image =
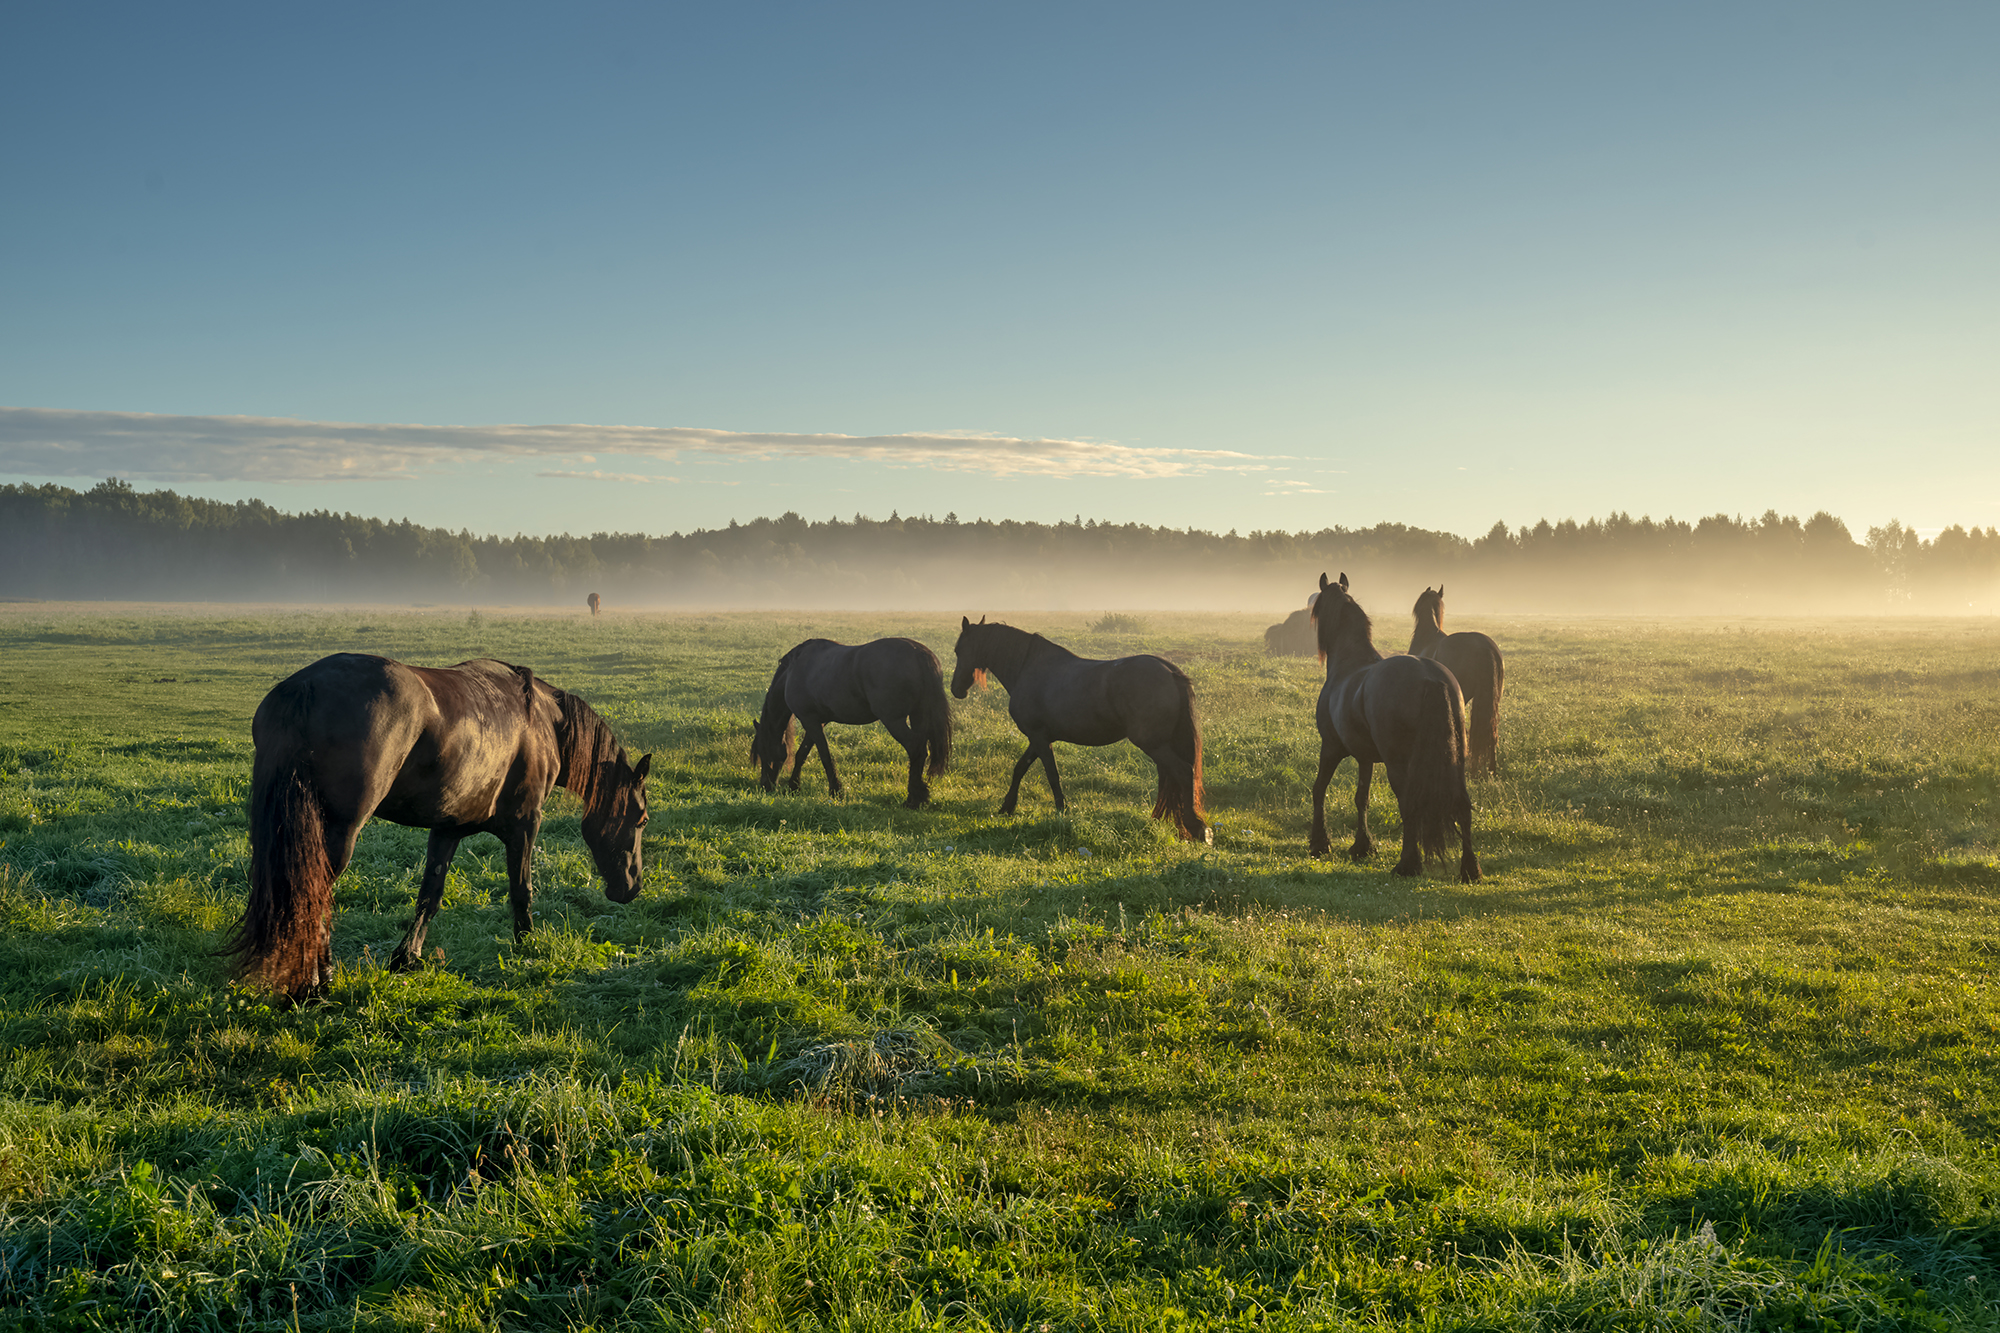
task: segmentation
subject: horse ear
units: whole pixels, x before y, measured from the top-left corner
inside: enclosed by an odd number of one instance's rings
[[[1441,582],[1437,590],[1437,594],[1440,600],[1442,600],[1444,595],[1444,586]]]
[[[1349,586],[1348,576],[1343,571],[1340,576],[1339,581],[1339,585],[1343,591],[1347,590]]]
[[[635,779],[643,783],[649,774],[652,755],[648,754],[642,758],[633,770]]]
[[[962,630],[970,628],[971,623],[968,616],[962,616]]]
[[[982,618],[980,623],[983,625],[986,623],[987,619],[986,615],[982,613]]]
[[[1329,584],[1326,574],[1323,571],[1319,578],[1319,587],[1322,592],[1328,588]]]

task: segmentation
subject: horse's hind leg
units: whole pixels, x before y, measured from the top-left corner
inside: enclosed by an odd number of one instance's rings
[[[1392,873],[1403,876],[1415,876],[1423,873],[1424,857],[1420,836],[1419,820],[1410,800],[1406,796],[1415,780],[1407,762],[1403,765],[1404,771],[1400,776],[1395,766],[1384,764],[1392,790],[1396,795],[1403,828],[1402,854]],[[1361,801],[1361,794],[1357,792],[1357,802]]]
[[[930,791],[923,777],[925,754],[925,742],[906,718],[885,715],[881,720],[885,728],[905,750],[909,760],[909,769],[905,807],[913,810],[919,808],[930,799]]]
[[[423,945],[429,924],[439,911],[449,867],[463,834],[454,829],[434,828],[429,835],[424,873],[421,883],[414,917],[403,939],[394,950],[389,965],[393,971],[410,971],[421,967]]]
[[[1357,861],[1367,860],[1372,854],[1374,846],[1367,822],[1367,818],[1374,764],[1360,761],[1357,756],[1358,774],[1354,802],[1357,814],[1356,833],[1354,841],[1349,850],[1350,859]]]

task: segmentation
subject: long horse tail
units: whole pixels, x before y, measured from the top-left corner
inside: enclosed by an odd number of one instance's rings
[[[1205,817],[1202,747],[1202,737],[1191,680],[1178,668],[1170,665],[1180,693],[1173,729],[1169,741],[1171,751],[1191,768],[1187,784],[1168,781],[1163,773],[1159,784],[1154,813],[1155,818],[1170,816],[1181,835],[1188,840],[1205,843],[1211,840]]]
[[[1497,743],[1499,707],[1504,687],[1504,664],[1496,646],[1489,654],[1490,671],[1480,683],[1481,687],[1469,706],[1468,735],[1468,750],[1470,754],[1482,758],[1487,772],[1498,774]]]
[[[947,770],[951,762],[954,720],[945,687],[941,666],[933,659],[920,685],[918,704],[913,720],[917,737],[928,749],[927,776],[938,777]]]
[[[320,985],[319,966],[329,925],[334,877],[326,847],[326,815],[314,782],[309,759],[302,752],[268,768],[260,766],[251,794],[250,885],[245,911],[222,952],[236,956],[238,977],[258,977],[270,988],[298,996]]]
[[[1420,707],[1413,754],[1406,783],[1409,796],[1400,802],[1407,833],[1412,833],[1425,858],[1447,856],[1448,844],[1455,830],[1464,788],[1465,733],[1462,718],[1444,681],[1424,680],[1420,687]]]

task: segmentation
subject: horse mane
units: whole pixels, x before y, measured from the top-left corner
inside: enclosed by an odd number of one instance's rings
[[[1330,622],[1320,614],[1321,606],[1316,602],[1312,612],[1312,618],[1315,628],[1319,660],[1324,664],[1335,645],[1330,639],[1334,631]],[[1337,604],[1343,606],[1346,612],[1357,620],[1364,643],[1372,647],[1372,623],[1366,612],[1349,596],[1343,596]],[[1336,614],[1335,621],[1343,618]]]
[[[609,725],[580,697],[566,691],[555,690],[560,717],[555,731],[561,768],[556,782],[570,791],[589,809],[594,809],[610,790],[605,777],[623,756],[623,751]]]

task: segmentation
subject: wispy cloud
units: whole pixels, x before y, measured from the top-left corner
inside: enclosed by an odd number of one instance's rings
[[[440,426],[314,422],[279,418],[202,417],[0,407],[0,474],[95,478],[109,475],[165,482],[210,481],[295,482],[426,477],[485,457],[545,457],[587,462],[606,454],[669,461],[688,454],[742,460],[825,458],[1006,476],[1152,478],[1269,470],[1269,458],[1232,451],[1152,448],[1089,440],[1033,439],[955,432],[863,436],[728,431],[702,428],[569,425]]]
[[[594,469],[589,471],[575,470],[545,470],[534,473],[536,477],[646,484],[660,482],[674,482],[679,479],[674,477],[612,472]]]

